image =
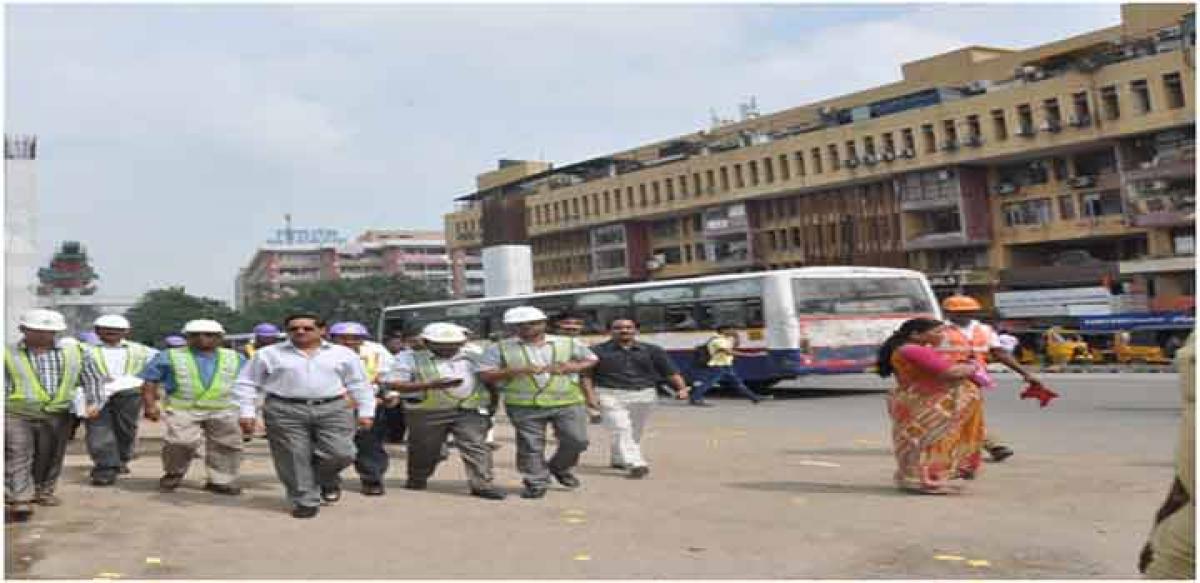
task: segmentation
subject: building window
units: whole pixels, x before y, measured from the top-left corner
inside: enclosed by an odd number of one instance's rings
[[[858,161],[857,145],[854,140],[846,141],[846,154],[847,160],[851,160]]]
[[[698,173],[693,173],[693,196],[699,197],[703,193],[703,188],[701,180],[701,175]],[[711,191],[711,171],[709,171],[710,180],[709,178],[710,189]]]
[[[1115,120],[1120,118],[1120,108],[1117,87],[1114,85],[1110,85],[1101,88],[1101,101],[1105,119],[1110,120]]]
[[[749,161],[747,164],[750,180],[750,186],[759,186],[759,176],[758,165],[756,161]]]
[[[1039,225],[1051,222],[1051,208],[1049,199],[1032,200],[1005,204],[1003,208],[1006,223],[1009,227],[1025,225]]]
[[[876,155],[876,151],[874,138],[871,136],[866,136],[863,138],[864,142],[864,156],[875,157]]]
[[[687,181],[686,175],[679,175],[676,182],[678,186],[678,193],[681,198],[687,198],[688,194]]]
[[[665,184],[666,198],[667,202],[673,202],[675,199],[674,185],[674,180],[671,178],[667,178],[663,180]]]
[[[1063,195],[1058,197],[1059,214],[1060,220],[1074,220],[1076,217],[1075,200],[1074,195]]]
[[[952,149],[958,146],[959,143],[957,131],[957,125],[955,120],[943,120],[943,131],[946,149]]]
[[[623,269],[625,266],[625,251],[622,249],[610,250],[601,251],[596,253],[596,264],[597,268],[602,270],[617,269]]]
[[[883,152],[895,154],[895,149],[894,138],[893,133],[887,132],[882,135]]]
[[[774,171],[772,158],[762,158],[763,171],[764,173],[764,181],[768,184],[774,183]]]
[[[968,141],[980,141],[982,138],[982,131],[978,115],[970,115],[966,118],[968,138]]]
[[[1018,135],[1025,136],[1030,136],[1034,135],[1034,124],[1031,106],[1027,104],[1022,104],[1017,106],[1018,124]]]
[[[1083,217],[1097,217],[1119,215],[1123,213],[1123,205],[1119,191],[1104,191],[1106,192],[1091,193],[1083,195],[1081,207]]]
[[[583,211],[583,216],[590,216],[591,212],[590,211],[590,202],[586,195],[583,199],[582,209]]]
[[[1073,118],[1071,121],[1073,126],[1081,127],[1090,124],[1090,109],[1087,92],[1080,92],[1072,95],[1072,112]]]
[[[633,209],[635,205],[634,202],[634,190],[632,186],[626,187],[627,202],[627,206],[629,209]]]
[[[801,229],[798,227],[791,227],[791,236],[792,246],[797,249],[801,249],[804,245],[802,233]]]
[[[836,144],[830,144],[828,147],[828,152],[831,170],[836,171],[841,169],[841,160],[839,154],[838,148]]]
[[[656,207],[661,204],[660,185],[658,181],[652,181],[651,185],[653,194],[653,203]]]
[[[639,185],[639,196],[640,205],[643,209],[648,206],[648,198],[646,185],[644,183]]]
[[[813,169],[814,173],[819,174],[823,173],[823,168],[820,149],[815,147],[811,149],[811,156],[813,165]]]
[[[741,164],[734,164],[734,171],[735,187],[740,189],[745,187],[745,183]]]
[[[934,132],[934,128],[932,124],[923,124],[921,127],[924,151],[926,153],[932,153],[936,152],[937,146]]]
[[[805,158],[802,151],[796,151],[793,155],[796,171],[796,176],[801,177],[806,176],[807,172]],[[782,155],[781,159],[786,161],[786,155]],[[814,149],[815,152],[819,153],[819,150]]]
[[[1043,100],[1043,111],[1045,119],[1050,127],[1056,128],[1061,126],[1061,112],[1058,100],[1057,98]]]
[[[786,181],[790,180],[790,168],[788,162],[788,158],[787,154],[780,154],[778,157],[780,177],[781,181]]]
[[[1190,232],[1186,230],[1173,230],[1172,233],[1174,253],[1178,255],[1194,255],[1194,232]]]
[[[716,190],[715,177],[715,172],[712,170],[706,170],[706,176],[707,192],[711,195],[715,194]]]
[[[1140,114],[1150,113],[1151,109],[1151,101],[1147,81],[1143,80],[1135,80],[1130,82],[1130,90],[1133,95],[1136,112]]]
[[[914,131],[910,128],[906,128],[901,131],[904,150],[915,153],[916,149],[915,144]]]
[[[603,191],[603,206],[605,214],[611,213],[612,208],[611,203],[610,191]]]
[[[1179,72],[1172,72],[1162,76],[1168,109],[1176,109],[1183,108],[1185,104],[1184,90]]]

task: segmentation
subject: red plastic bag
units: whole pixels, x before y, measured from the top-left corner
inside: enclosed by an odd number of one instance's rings
[[[1019,395],[1022,400],[1031,398],[1039,400],[1041,409],[1046,407],[1051,401],[1059,396],[1058,394],[1041,384],[1042,383],[1032,382],[1027,385],[1025,390]]]

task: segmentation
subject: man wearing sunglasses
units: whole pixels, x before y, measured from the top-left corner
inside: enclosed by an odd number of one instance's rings
[[[375,397],[358,354],[345,347],[324,341],[325,322],[314,314],[294,314],[284,321],[289,340],[258,350],[237,379],[234,395],[241,409],[242,431],[253,432],[256,415],[255,395],[261,390],[266,396],[262,412],[277,476],[285,487],[296,518],[310,518],[317,515],[321,503],[332,504],[341,498],[338,473],[354,462],[356,454],[354,439],[356,431],[355,412],[348,407],[344,395],[348,392],[356,405],[358,430],[369,431],[374,424]]]
[[[139,376],[145,381],[142,387],[143,414],[148,420],[165,422],[162,454],[164,474],[159,480],[159,490],[164,493],[173,492],[180,486],[192,460],[203,445],[208,479],[204,489],[217,494],[239,495],[242,489],[236,485],[243,448],[237,405],[231,392],[239,371],[244,363],[244,358],[234,350],[221,347],[225,328],[214,320],[199,319],[187,322],[183,329],[189,346],[169,349],[155,355]],[[165,397],[164,407],[159,407],[159,387],[164,387]]]

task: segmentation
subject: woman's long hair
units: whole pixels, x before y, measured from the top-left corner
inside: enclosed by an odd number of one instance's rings
[[[920,334],[942,326],[943,322],[927,318],[915,318],[905,321],[880,347],[878,353],[877,371],[880,377],[886,378],[892,375],[894,371],[891,362],[891,358],[894,352],[901,346],[914,334]]]

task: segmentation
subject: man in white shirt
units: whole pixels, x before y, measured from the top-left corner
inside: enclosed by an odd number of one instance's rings
[[[105,376],[104,395],[105,401],[98,417],[87,421],[86,445],[94,466],[91,472],[91,485],[103,487],[114,485],[118,474],[129,474],[128,464],[133,456],[142,402],[140,388],[143,382],[138,376],[158,351],[128,339],[130,324],[127,319],[119,315],[104,315],[93,322],[95,332],[102,344],[86,347]]]

